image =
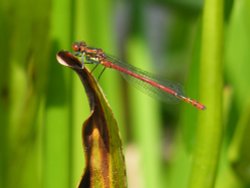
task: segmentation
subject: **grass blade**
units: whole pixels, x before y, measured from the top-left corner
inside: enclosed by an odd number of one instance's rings
[[[222,114],[222,79],[223,41],[223,0],[206,0],[205,2],[203,16],[201,61],[201,75],[200,79],[202,84],[201,87],[201,99],[207,106],[207,110],[199,113],[199,125],[197,131],[196,147],[192,164],[192,169],[189,184],[189,188],[201,188],[199,187],[207,188],[214,187],[214,185],[221,146],[223,133]]]

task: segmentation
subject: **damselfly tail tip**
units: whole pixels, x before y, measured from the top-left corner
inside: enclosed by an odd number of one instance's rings
[[[193,105],[195,107],[200,110],[205,110],[206,108],[204,105],[195,100],[184,96],[179,94],[175,94],[175,96],[176,96],[180,99],[188,103]]]
[[[202,110],[206,110],[206,106],[203,105],[201,109]]]
[[[197,102],[194,106],[198,108],[200,110],[206,110],[206,106],[205,106],[202,104]]]

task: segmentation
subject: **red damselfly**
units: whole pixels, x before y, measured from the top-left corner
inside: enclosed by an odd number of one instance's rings
[[[172,98],[181,100],[192,105],[200,110],[204,110],[206,107],[202,104],[195,100],[188,97],[184,96],[182,91],[179,85],[164,80],[164,81],[161,80],[149,73],[133,66],[129,64],[122,62],[105,53],[102,49],[98,48],[89,47],[85,42],[75,42],[72,46],[76,56],[81,57],[82,59],[82,67],[87,63],[94,64],[97,66],[100,64],[104,66],[103,70],[106,68],[111,68],[121,72],[124,77],[129,80],[135,80],[135,84],[136,82],[139,87],[146,89],[148,94],[152,94],[164,100],[168,100]],[[87,60],[84,63],[84,57]]]

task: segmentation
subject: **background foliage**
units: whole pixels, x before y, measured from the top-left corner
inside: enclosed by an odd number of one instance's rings
[[[127,62],[171,80],[182,84],[188,96],[202,100],[208,107],[206,116],[212,117],[212,112],[209,108],[210,102],[204,96],[216,87],[216,84],[208,89],[204,89],[207,82],[207,77],[213,77],[210,70],[202,69],[200,64],[209,53],[201,47],[213,45],[202,40],[202,33],[210,31],[202,30],[204,22],[202,17],[204,5],[201,0],[163,0],[153,1],[139,0],[123,1],[105,0],[101,1],[73,0],[39,0],[35,1],[27,0],[1,0],[0,5],[0,171],[0,187],[6,188],[19,187],[62,187],[75,187],[80,179],[84,165],[83,151],[81,145],[81,126],[89,111],[86,96],[79,80],[72,72],[56,63],[55,54],[62,49],[70,50],[72,41],[84,40],[92,46],[102,48],[109,53]],[[129,187],[143,187],[149,188],[158,187],[185,188],[192,179],[191,167],[195,150],[199,146],[196,141],[200,133],[197,128],[202,129],[203,123],[198,116],[203,113],[186,104],[166,104],[148,97],[126,84],[115,71],[106,70],[100,81],[119,123],[127,162]],[[215,187],[223,188],[240,187],[249,187],[250,181],[249,127],[250,123],[249,75],[250,23],[250,2],[246,0],[225,0],[224,5],[224,23],[218,26],[224,28],[223,45],[223,69],[216,74],[225,80],[218,97],[222,96],[223,106],[218,102],[218,108],[222,108],[223,118],[218,122],[219,128],[224,127],[223,133],[220,137],[223,146],[218,145],[220,157],[217,174],[215,169]],[[213,133],[207,132],[209,140],[213,139]],[[213,187],[213,179],[209,186]],[[213,18],[208,17],[208,23]]]

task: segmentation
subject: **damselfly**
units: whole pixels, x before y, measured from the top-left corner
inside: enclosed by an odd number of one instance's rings
[[[176,84],[174,84],[168,81],[163,81],[149,73],[126,63],[124,63],[115,58],[112,57],[104,52],[102,49],[98,48],[89,47],[85,42],[75,42],[72,46],[76,56],[81,57],[82,59],[82,67],[87,63],[94,64],[97,66],[100,64],[104,66],[103,70],[106,68],[111,68],[116,70],[120,72],[124,75],[126,79],[131,80],[135,80],[138,86],[145,89],[149,95],[152,94],[163,100],[168,100],[172,98],[178,99],[190,104],[199,109],[203,111],[206,107],[202,104],[195,100],[190,98],[183,95],[180,87]],[[84,57],[87,60],[84,63]]]

